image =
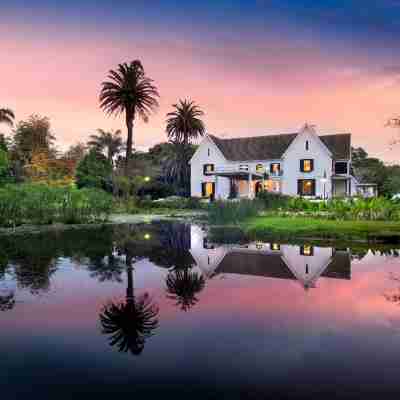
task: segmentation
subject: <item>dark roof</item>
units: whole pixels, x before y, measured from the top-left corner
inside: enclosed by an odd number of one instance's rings
[[[249,275],[285,279],[296,279],[292,272],[288,268],[282,259],[281,254],[271,254],[267,255],[235,251],[226,255],[219,265],[215,273],[216,274],[224,273],[233,274]]]
[[[298,134],[286,134],[227,139],[221,139],[213,135],[209,135],[219,149],[227,160],[236,161],[264,160],[269,159],[281,159],[287,149]],[[349,159],[351,146],[350,142],[351,138],[351,134],[340,134],[336,135],[330,135],[318,136],[333,154],[334,159]]]

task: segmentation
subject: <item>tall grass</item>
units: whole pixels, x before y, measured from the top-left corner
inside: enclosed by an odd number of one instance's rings
[[[252,217],[256,216],[263,207],[262,203],[258,200],[250,200],[244,199],[239,201],[216,201],[209,204],[208,210],[209,222],[216,225],[221,224],[237,224],[246,219]]]
[[[107,219],[112,209],[112,197],[103,191],[96,189],[83,189],[79,190],[72,187],[51,187],[44,184],[25,184],[21,185],[8,185],[0,189],[0,226],[7,227],[12,227],[24,224],[35,224],[44,225],[58,222],[70,224],[75,223],[89,223],[103,221]]]

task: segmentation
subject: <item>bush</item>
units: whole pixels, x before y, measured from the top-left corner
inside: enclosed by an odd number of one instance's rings
[[[263,207],[262,201],[258,200],[250,200],[245,199],[238,201],[220,201],[220,200],[210,203],[208,207],[209,215],[209,222],[212,224],[237,224],[242,221],[248,218],[256,216]]]
[[[138,203],[138,207],[146,209],[181,209],[179,210],[188,209],[192,210],[197,209],[202,209],[203,207],[199,198],[187,198],[175,196],[172,196],[163,200],[153,201],[150,199],[141,199]]]
[[[102,189],[109,189],[111,180],[112,169],[112,165],[104,155],[92,149],[79,163],[76,170],[76,183],[79,188],[88,187]]]
[[[174,195],[174,190],[171,185],[166,184],[158,181],[149,181],[151,182],[145,184],[139,189],[137,193],[139,197],[150,196],[152,200],[156,199],[163,198]]]
[[[266,209],[271,209],[286,208],[291,198],[290,196],[287,196],[280,193],[274,193],[266,191],[262,191],[257,195],[257,199],[261,201]]]
[[[17,226],[25,223],[45,225],[57,222],[68,223],[89,223],[106,220],[112,209],[112,197],[108,194],[101,190],[95,189],[83,189],[79,190],[72,187],[53,187],[42,184],[24,184],[22,185],[7,185],[0,190],[0,226]]]

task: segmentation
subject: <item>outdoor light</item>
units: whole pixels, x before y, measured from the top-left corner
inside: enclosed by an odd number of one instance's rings
[[[145,241],[146,240],[149,240],[151,237],[152,236],[148,233],[147,232],[144,236]]]
[[[145,178],[144,176],[144,181],[147,182],[148,182],[152,179],[148,176],[146,176]]]

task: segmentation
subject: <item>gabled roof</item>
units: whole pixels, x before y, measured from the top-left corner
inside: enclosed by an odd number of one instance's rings
[[[297,132],[292,134],[286,134],[227,139],[222,139],[210,134],[209,136],[227,160],[234,161],[243,161],[275,159],[281,159],[283,155],[298,134]],[[332,153],[335,159],[350,159],[351,141],[351,134],[338,134],[334,135],[330,135],[318,136]]]

